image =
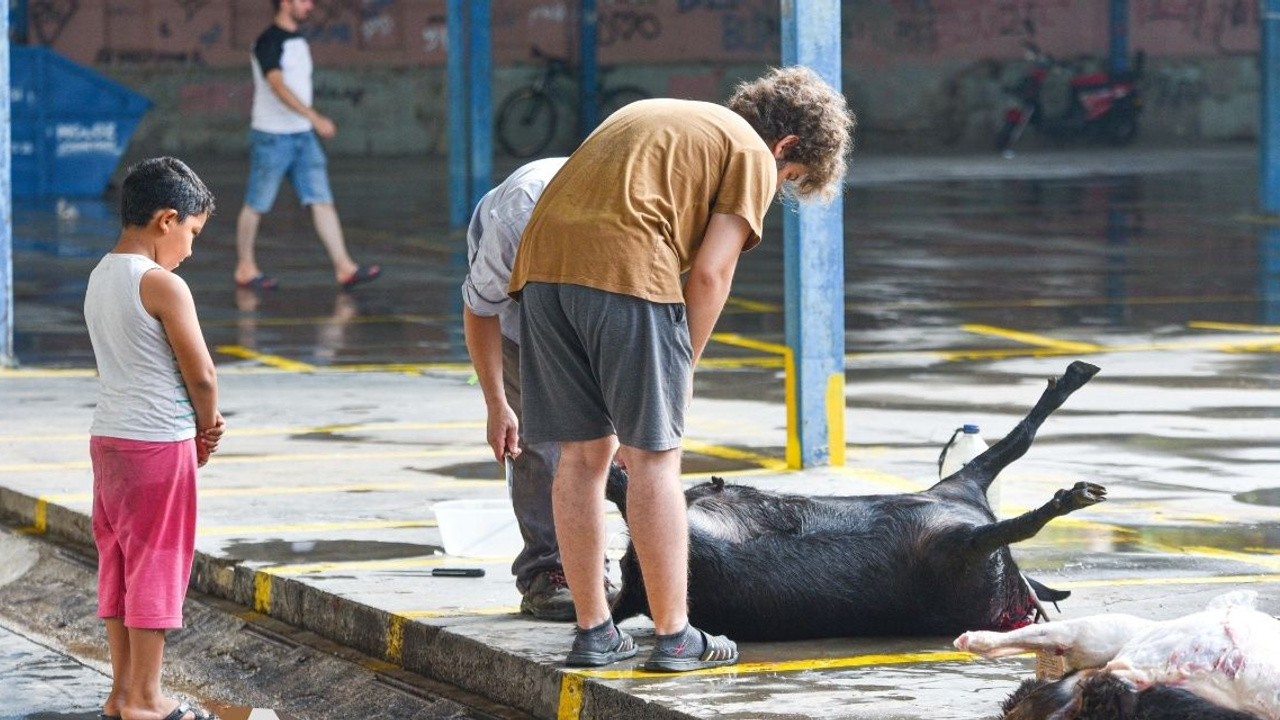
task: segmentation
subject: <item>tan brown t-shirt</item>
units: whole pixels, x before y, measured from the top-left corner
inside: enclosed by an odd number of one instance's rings
[[[744,119],[725,107],[705,102],[659,99],[635,102],[616,112],[583,143],[546,187],[523,234],[508,291],[517,296],[527,282],[576,284],[664,303],[684,302],[679,276],[690,269],[713,213],[734,214],[746,219],[751,229],[744,252],[760,242],[763,218],[777,188],[777,165],[766,143]]]

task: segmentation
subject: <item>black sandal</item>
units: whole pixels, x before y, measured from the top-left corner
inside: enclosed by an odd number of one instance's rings
[[[735,664],[740,657],[735,643],[723,636],[712,636],[695,628],[702,635],[705,645],[704,650],[699,657],[681,657],[655,649],[642,667],[643,670],[653,672],[686,672]]]

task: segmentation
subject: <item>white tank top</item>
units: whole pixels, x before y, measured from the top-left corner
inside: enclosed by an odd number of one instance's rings
[[[105,256],[91,273],[86,293],[84,311],[99,374],[99,393],[91,430],[93,435],[144,441],[167,442],[190,439],[196,435],[195,414],[173,352],[161,322],[146,311],[139,296],[142,274],[161,266],[141,255],[112,253]]]

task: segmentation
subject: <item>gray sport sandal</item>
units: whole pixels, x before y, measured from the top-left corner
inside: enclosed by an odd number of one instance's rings
[[[617,634],[612,645],[606,650],[598,651],[578,647],[582,635],[581,631],[575,639],[574,648],[567,654],[566,665],[570,667],[598,667],[633,657],[637,654],[638,649],[632,636],[614,625],[614,630]]]
[[[723,636],[712,636],[700,630],[692,628],[702,635],[705,645],[704,650],[699,657],[684,657],[655,649],[641,668],[646,671],[657,672],[685,672],[735,664],[740,657],[735,643]]]

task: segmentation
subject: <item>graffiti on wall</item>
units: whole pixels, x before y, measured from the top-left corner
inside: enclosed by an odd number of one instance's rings
[[[1105,52],[1107,0],[876,0],[842,4],[841,22],[848,63],[860,65],[924,56],[942,60],[1016,56],[1019,39],[1029,36],[1029,25],[1038,29],[1037,40],[1062,52]],[[30,0],[29,24],[32,40],[53,46],[80,61],[119,65],[243,65],[247,49],[271,18],[267,0],[102,0],[106,13],[85,0]],[[779,0],[597,0],[598,38],[604,62],[688,62],[736,60],[775,62],[781,49]],[[448,40],[444,0],[319,0],[303,31],[312,43],[318,66],[341,65],[350,61],[384,65],[435,65],[444,62]],[[1256,52],[1261,12],[1256,0],[1131,0],[1133,46],[1168,55],[1229,54]],[[531,42],[553,54],[570,55],[576,43],[577,0],[494,0],[492,7],[495,62],[526,61]],[[1094,17],[1098,23],[1081,25],[1081,17]]]
[[[1140,0],[1134,9],[1136,25],[1172,26],[1197,44],[1207,44],[1221,54],[1251,53],[1257,50],[1260,30],[1259,3],[1254,0]]]
[[[79,0],[35,0],[30,3],[28,13],[29,31],[40,44],[49,45],[55,44],[65,28],[79,10]]]

